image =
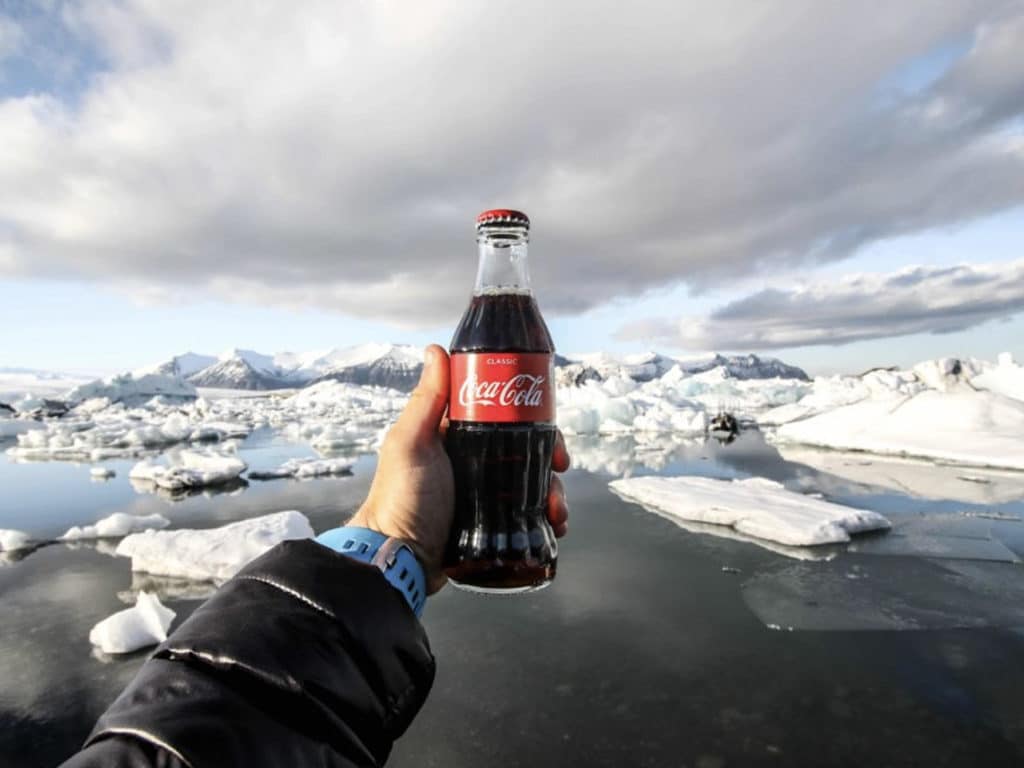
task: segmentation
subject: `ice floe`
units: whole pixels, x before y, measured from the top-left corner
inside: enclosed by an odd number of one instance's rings
[[[889,529],[890,523],[886,518],[874,512],[844,506],[787,490],[781,484],[762,478],[720,480],[702,477],[647,477],[615,480],[609,484],[611,488],[626,499],[637,502],[671,518],[731,527],[741,534],[790,546],[808,546],[848,542],[852,533]]]
[[[289,478],[304,479],[325,476],[350,474],[354,463],[352,459],[337,458],[325,459],[303,458],[295,458],[287,461],[276,468],[264,470],[253,470],[248,473],[249,478],[255,480],[266,480],[282,478]]]
[[[134,607],[117,612],[96,624],[89,633],[89,641],[105,653],[114,654],[127,653],[157,644],[167,639],[167,632],[176,614],[173,610],[163,606],[157,597],[146,592],[139,592]]]
[[[236,456],[209,451],[184,449],[169,455],[169,464],[163,464],[148,459],[140,462],[131,469],[128,477],[135,483],[143,486],[148,485],[170,491],[177,491],[193,488],[221,485],[237,479],[247,468],[247,464]]]
[[[198,444],[244,438],[256,429],[269,428],[291,440],[310,442],[317,450],[371,449],[405,404],[407,396],[395,391],[325,380],[289,396],[268,393],[255,397],[199,397],[189,401],[160,395],[140,403],[114,402],[110,397],[93,397],[81,401],[62,418],[31,423],[12,431],[34,430],[17,436],[18,442],[6,452],[15,461],[40,460],[101,461],[105,459],[152,455],[178,445]],[[24,420],[4,417],[0,424]]]
[[[976,360],[939,359],[922,363],[909,370],[876,369],[860,376],[748,378],[737,360],[688,366],[661,356],[644,355],[630,363],[597,357],[558,369],[558,423],[567,435],[672,435],[678,438],[703,438],[714,415],[727,411],[746,425],[756,422],[781,444],[802,444],[897,455],[912,455],[959,463],[1024,469],[1024,370],[1005,354],[997,364]],[[42,417],[40,422],[0,414],[0,432],[18,440],[6,453],[16,461],[52,459],[91,462],[112,458],[152,456],[178,446],[243,439],[258,429],[275,433],[292,442],[304,442],[325,455],[373,451],[409,397],[396,390],[325,380],[299,389],[239,397],[237,391],[218,391],[215,396],[186,397],[195,389],[177,374],[176,363],[156,370],[78,386],[70,395],[74,407],[59,418]],[[783,366],[757,361],[757,373],[785,372]]]
[[[242,521],[212,529],[182,529],[167,531],[150,531],[128,535],[117,547],[117,555],[132,558],[132,571],[197,580],[227,580],[247,563],[282,541],[296,539],[311,538],[314,534],[306,517],[298,511],[288,510]]]
[[[166,528],[170,523],[168,519],[157,513],[146,515],[132,515],[125,513],[114,513],[92,524],[83,526],[73,526],[59,538],[66,541],[122,537],[132,533],[149,530]]]
[[[115,477],[116,473],[114,470],[107,467],[94,467],[90,468],[90,475],[92,479],[101,481],[110,479]]]

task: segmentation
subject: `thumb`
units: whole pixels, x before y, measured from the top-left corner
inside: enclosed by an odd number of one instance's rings
[[[420,379],[396,425],[400,429],[415,438],[427,437],[436,433],[448,403],[449,391],[449,361],[447,353],[439,346],[435,344],[425,348],[424,365]]]

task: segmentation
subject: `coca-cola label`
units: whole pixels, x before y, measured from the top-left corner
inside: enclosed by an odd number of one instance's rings
[[[555,410],[553,376],[553,355],[546,353],[512,353],[482,352],[478,353],[456,353],[451,355],[450,380],[449,418],[454,421],[495,422],[555,422]]]

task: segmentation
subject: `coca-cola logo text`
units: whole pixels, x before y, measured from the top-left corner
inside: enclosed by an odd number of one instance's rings
[[[543,403],[545,377],[526,374],[518,374],[504,381],[480,381],[473,375],[467,376],[459,390],[459,403],[464,407],[476,405],[527,407],[541,407]]]

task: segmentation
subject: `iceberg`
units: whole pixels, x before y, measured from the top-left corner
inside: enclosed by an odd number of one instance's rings
[[[1018,400],[1024,401],[1024,367],[1016,363],[1010,353],[1001,353],[996,366],[987,367],[971,379],[971,384],[976,388],[983,389]]]
[[[115,477],[116,473],[114,470],[107,467],[92,467],[90,470],[90,476],[92,479],[101,481],[110,479]]]
[[[267,470],[256,470],[248,472],[248,478],[256,480],[266,480],[284,478],[306,479],[323,476],[351,474],[354,461],[350,459],[340,458],[321,459],[307,458],[295,458],[287,461],[278,467]]]
[[[672,518],[731,527],[742,534],[788,546],[810,546],[849,542],[851,534],[888,529],[891,525],[886,518],[874,512],[848,507],[787,490],[781,484],[762,478],[720,480],[702,477],[647,477],[613,480],[609,486],[621,496]]]
[[[100,379],[74,387],[63,398],[74,405],[93,398],[105,398],[114,403],[138,404],[157,396],[161,396],[191,400],[196,398],[196,388],[179,376],[156,373],[136,375],[129,372],[105,379]]]
[[[135,532],[168,527],[170,523],[168,519],[158,513],[137,516],[124,513],[114,513],[90,525],[82,526],[73,526],[59,538],[63,541],[71,541],[93,539],[122,537]]]
[[[231,577],[246,564],[282,541],[314,537],[314,533],[306,517],[298,511],[288,510],[230,524],[215,529],[158,531],[131,534],[121,541],[117,548],[117,555],[132,558],[132,571],[141,571],[157,575],[186,578],[201,581],[224,581]]]
[[[676,364],[662,375],[639,382],[624,371],[610,370],[606,378],[585,377],[563,378],[557,390],[557,417],[560,428],[567,434],[671,433],[682,435],[704,435],[707,431],[710,415],[726,409],[742,420],[751,420],[772,409],[798,401],[812,390],[811,385],[801,379],[787,378],[761,379],[734,379],[722,367],[715,367],[692,375]]]
[[[145,460],[135,465],[130,472],[129,478],[138,483],[148,483],[155,487],[170,491],[175,491],[223,484],[237,479],[247,468],[246,463],[237,457],[213,452],[185,449],[171,457],[171,465],[163,465],[151,460]]]
[[[929,389],[910,395],[895,392],[868,397],[861,401],[778,427],[773,439],[781,443],[795,443],[871,453],[922,457],[941,460],[957,464],[1024,469],[1024,402],[986,391],[965,388],[944,391]]]
[[[0,529],[0,552],[10,552],[31,547],[32,541],[30,535],[22,531],[10,529]]]
[[[167,639],[167,631],[176,615],[174,611],[162,605],[157,597],[146,592],[140,592],[134,607],[117,612],[96,624],[89,633],[89,641],[105,653],[114,654],[126,653],[157,644]]]

